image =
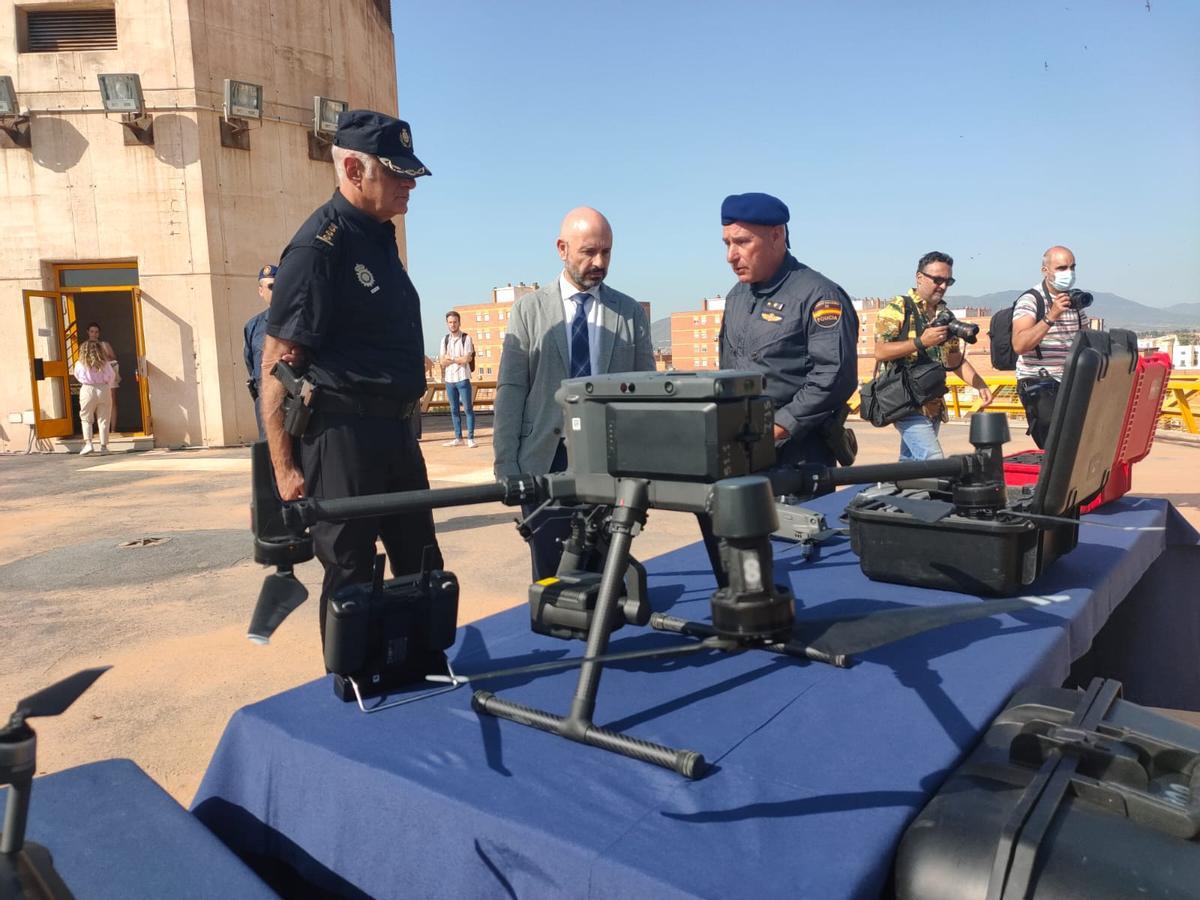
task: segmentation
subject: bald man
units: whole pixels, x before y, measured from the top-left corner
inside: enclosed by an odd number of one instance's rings
[[[579,206],[564,217],[556,244],[563,270],[552,283],[518,299],[512,309],[501,358],[495,402],[494,431],[494,471],[498,478],[523,473],[539,475],[566,470],[567,458],[562,413],[553,396],[564,379],[628,371],[653,371],[654,363],[648,318],[638,301],[603,284],[609,269],[613,238],[609,221],[595,209]],[[531,525],[538,529],[531,540],[534,581],[556,573],[563,539],[567,535],[569,516],[545,514]]]
[[[1051,418],[1069,349],[1076,333],[1090,326],[1082,304],[1073,300],[1076,261],[1072,251],[1063,246],[1053,246],[1043,254],[1041,283],[1022,294],[1013,306],[1012,325],[1012,346],[1018,357],[1016,369],[1018,394],[1026,413],[1029,433],[1039,448],[1044,448],[1048,439]]]

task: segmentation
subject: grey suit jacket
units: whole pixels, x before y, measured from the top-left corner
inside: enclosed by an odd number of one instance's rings
[[[555,391],[569,374],[567,327],[558,276],[548,285],[515,301],[503,344],[494,409],[494,471],[498,477],[523,473],[539,475],[548,473],[563,432],[562,410],[554,400]],[[641,305],[630,297],[602,284],[597,298],[602,305],[599,357],[600,374],[633,371],[653,371],[654,363],[649,321]]]

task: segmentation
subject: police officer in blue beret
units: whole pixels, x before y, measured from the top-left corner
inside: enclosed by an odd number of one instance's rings
[[[253,400],[259,440],[264,440],[266,436],[261,413],[260,386],[263,347],[266,334],[267,316],[277,271],[276,265],[266,264],[258,272],[258,294],[267,306],[247,321],[244,327],[244,342],[243,346],[244,362],[247,374],[247,388]]]
[[[775,403],[775,434],[778,459],[782,464],[811,463],[835,465],[832,445],[841,438],[845,404],[857,387],[858,317],[846,292],[837,284],[802,263],[789,253],[788,207],[777,198],[760,192],[728,196],[722,204],[721,217],[728,261],[739,281],[727,295],[720,336],[720,368],[760,371],[766,376],[767,392]]]
[[[339,186],[330,200],[315,211],[292,238],[281,256],[268,318],[262,366],[263,412],[277,486],[284,501],[306,496],[325,499],[428,488],[427,472],[414,430],[425,389],[424,350],[419,297],[399,257],[392,217],[405,214],[417,177],[432,174],[414,154],[411,130],[406,122],[374,111],[354,110],[341,113],[331,152]],[[423,565],[443,566],[430,511],[319,524],[311,527],[315,553],[326,569],[319,611],[323,638],[328,600],[342,585],[371,581],[376,538],[381,536],[395,576],[419,572]],[[310,416],[301,434],[288,434],[283,407],[287,391],[281,379],[267,376],[281,358],[303,374],[314,387],[303,391]],[[296,432],[303,418],[288,416]]]

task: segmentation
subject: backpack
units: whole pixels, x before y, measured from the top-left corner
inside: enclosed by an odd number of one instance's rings
[[[473,374],[475,371],[475,352],[472,348],[468,361],[469,371]],[[443,336],[441,354],[445,356],[448,352],[448,344],[450,336],[447,334]],[[469,335],[464,331],[459,332],[465,340]]]
[[[990,353],[991,363],[995,369],[1005,371],[1015,371],[1019,354],[1014,351],[1012,344],[1012,323],[1015,307],[1022,298],[1031,294],[1036,298],[1036,322],[1045,318],[1045,299],[1038,289],[1030,289],[1019,295],[1011,306],[1001,309],[992,316],[989,325]],[[1034,348],[1034,352],[1039,360],[1042,356],[1040,346]]]

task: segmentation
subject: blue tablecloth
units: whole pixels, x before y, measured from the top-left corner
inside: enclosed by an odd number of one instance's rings
[[[471,711],[469,688],[370,716],[336,700],[325,678],[242,709],[230,721],[195,800],[194,813],[278,887],[290,878],[349,895],[468,897],[876,896],[885,885],[896,844],[906,826],[1018,686],[1032,682],[1060,684],[1115,607],[1159,557],[1166,545],[1169,504],[1127,497],[1092,518],[1105,524],[1152,530],[1081,527],[1079,547],[1054,565],[1033,587],[1046,603],[1027,612],[964,623],[863,654],[857,667],[841,670],[755,652],[612,665],[602,677],[596,722],[650,740],[702,752],[714,768],[699,781]],[[815,562],[804,562],[796,548],[777,544],[777,574],[791,582],[800,618],[898,607],[963,602],[962,595],[870,582],[863,576],[846,540],[836,539]],[[582,646],[533,635],[524,605],[462,629],[452,656],[457,671],[478,672],[581,653]],[[649,566],[652,605],[688,619],[707,619],[713,580],[701,545],[656,558]],[[573,671],[485,684],[508,699],[561,713],[567,710],[578,674]],[[613,651],[677,643],[680,637],[627,627],[614,635]],[[808,504],[834,517],[849,496],[843,492]]]
[[[132,900],[136,898],[268,898],[277,896],[217,839],[131,761],[120,759],[89,764],[35,779],[25,840],[37,843],[51,851],[55,868],[75,897]],[[0,789],[0,808],[7,801],[7,789]]]

